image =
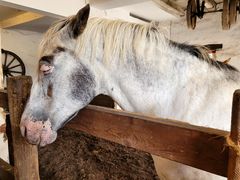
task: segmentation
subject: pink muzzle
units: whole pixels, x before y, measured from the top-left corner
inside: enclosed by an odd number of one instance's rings
[[[25,119],[21,121],[20,126],[22,136],[26,138],[29,143],[34,144],[39,144],[40,146],[44,146],[51,143],[55,141],[57,136],[57,133],[51,129],[51,123],[49,120],[45,121],[41,121],[25,120]]]

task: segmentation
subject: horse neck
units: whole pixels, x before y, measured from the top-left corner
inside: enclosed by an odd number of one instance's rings
[[[174,49],[170,49],[159,56],[153,57],[147,61],[143,59],[128,59],[128,63],[112,66],[111,68],[107,68],[106,76],[104,81],[105,87],[104,93],[112,97],[123,109],[131,111],[146,113],[168,118],[181,119],[187,119],[190,121],[198,108],[200,114],[207,107],[211,108],[210,102],[215,107],[215,103],[213,95],[220,98],[225,91],[224,97],[229,100],[220,102],[219,104],[225,104],[230,107],[231,105],[231,97],[234,90],[240,86],[238,78],[234,79],[234,77],[239,76],[239,72],[229,72],[222,70],[220,70],[208,63],[184,52],[180,52]],[[207,117],[199,116],[199,119],[203,119]],[[208,99],[213,97],[209,103]],[[238,80],[238,84],[233,81]]]
[[[129,58],[126,62],[122,62],[118,60],[114,60],[111,62],[111,66],[107,67],[103,64],[104,70],[101,71],[104,72],[104,79],[101,84],[103,85],[102,92],[103,93],[110,96],[124,109],[130,111],[144,112],[154,114],[156,102],[161,102],[155,98],[157,93],[161,94],[161,87],[166,88],[167,83],[170,72],[169,70],[172,63],[169,59],[166,61],[165,55],[162,54],[160,59],[158,56],[150,57],[143,59],[133,59]],[[159,56],[162,53],[158,53]]]

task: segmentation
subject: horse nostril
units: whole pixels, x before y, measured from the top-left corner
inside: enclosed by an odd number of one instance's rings
[[[25,127],[26,126],[20,126],[21,133],[23,137],[26,137],[27,133],[26,131],[27,131]]]
[[[27,137],[27,129],[25,127],[24,136],[25,137]]]

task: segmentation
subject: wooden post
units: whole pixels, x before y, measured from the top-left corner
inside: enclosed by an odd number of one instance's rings
[[[7,83],[7,87],[9,107],[11,127],[12,133],[13,144],[14,164],[14,175],[16,180],[26,180],[30,179],[39,180],[39,176],[38,155],[37,146],[27,143],[21,135],[19,125],[21,117],[23,111],[29,95],[32,83],[31,76],[19,76],[15,77],[8,78]]]
[[[239,180],[240,178],[240,157],[239,155],[240,151],[239,146],[240,142],[240,90],[236,90],[234,94],[232,108],[232,115],[231,130],[229,140],[230,138],[230,142],[228,142],[229,147],[230,145],[229,152],[228,171],[228,179],[231,180]]]

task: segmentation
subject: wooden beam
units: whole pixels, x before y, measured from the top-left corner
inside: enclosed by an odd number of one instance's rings
[[[14,172],[13,167],[6,162],[2,159],[0,157],[0,179],[3,180],[13,180],[14,178]]]
[[[29,97],[32,81],[30,76],[17,76],[15,77],[9,77],[7,80],[7,87],[9,106],[10,115],[10,119],[12,135],[13,150],[14,158],[14,173],[15,179],[19,180],[26,179],[30,179],[39,180],[39,173],[38,156],[37,145],[32,145],[26,142],[26,141],[22,136],[20,132],[20,127],[19,127],[21,116],[28,98]]]
[[[49,1],[37,0],[30,1],[22,0],[0,0],[0,5],[3,6],[10,7],[16,9],[38,13],[47,16],[58,18],[60,18],[76,14],[80,8],[84,7],[86,5],[86,1],[84,0],[66,0],[68,1],[60,0],[53,0]]]
[[[23,13],[7,19],[0,21],[0,28],[8,28],[21,24],[29,22],[43,17],[43,15],[35,13],[29,12],[25,12],[27,13]]]
[[[158,118],[148,117],[141,115],[119,111],[101,107],[91,106],[91,105],[80,111],[76,117],[66,125],[69,127],[76,130],[80,130],[95,136],[102,138],[127,146],[141,150],[175,161],[194,167],[213,173],[224,176],[227,176],[228,155],[228,149],[225,145],[225,137],[229,132],[194,126],[179,122]]]
[[[184,9],[183,9],[179,6],[173,2],[168,0],[153,0],[153,2],[155,2],[159,7],[161,9],[169,13],[178,18],[184,16],[185,14]]]
[[[139,3],[145,2],[148,0],[120,0],[122,1],[116,0],[89,0],[90,5],[99,9],[104,10],[108,9],[117,8],[125,6],[127,6]]]

